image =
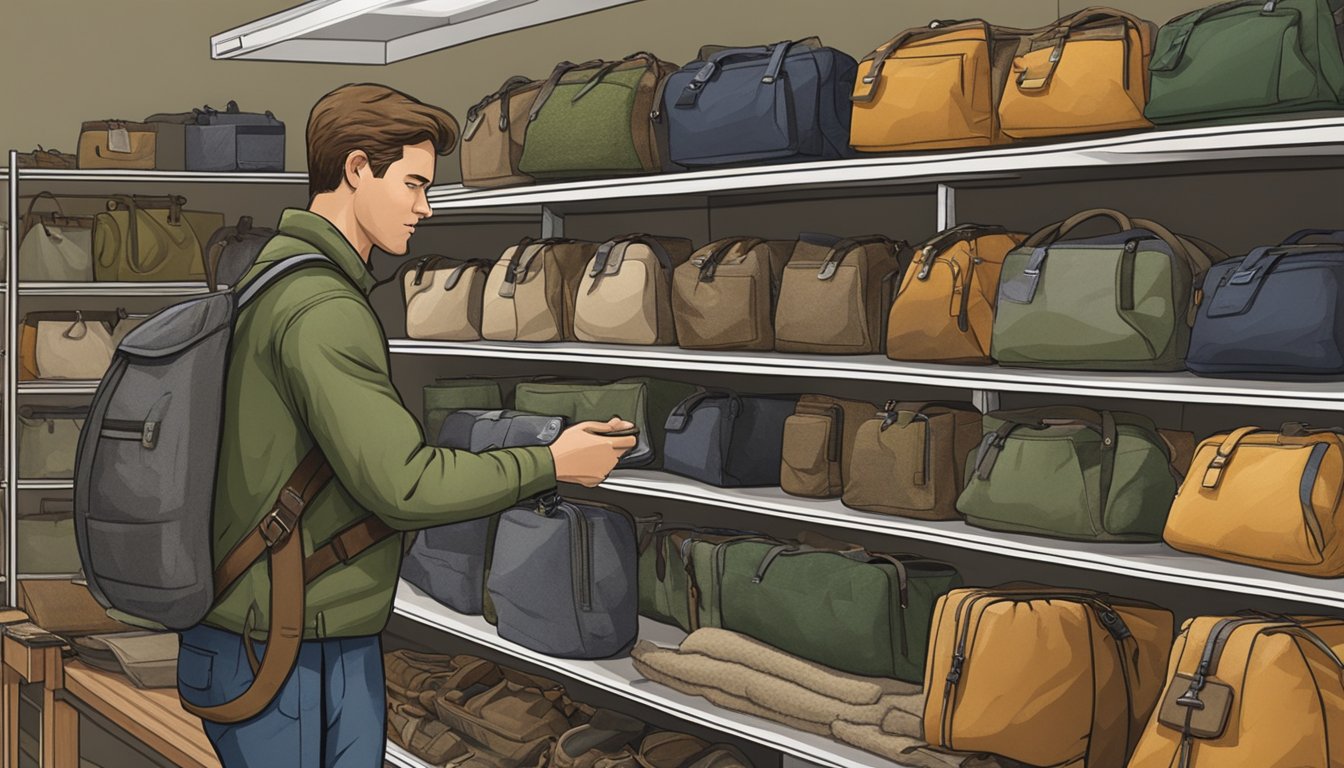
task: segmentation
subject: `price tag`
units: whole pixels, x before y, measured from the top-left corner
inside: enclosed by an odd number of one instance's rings
[[[128,131],[124,128],[108,128],[108,148],[111,152],[126,153],[130,153],[131,149],[131,145]]]

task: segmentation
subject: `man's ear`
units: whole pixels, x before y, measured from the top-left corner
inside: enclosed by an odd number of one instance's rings
[[[346,155],[343,172],[344,181],[352,189],[357,189],[360,183],[362,173],[369,168],[370,162],[365,150],[353,150]]]

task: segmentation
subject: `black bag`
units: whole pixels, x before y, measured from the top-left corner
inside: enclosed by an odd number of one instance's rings
[[[778,397],[742,396],[726,391],[701,390],[677,405],[667,419],[663,469],[718,487],[777,486],[780,482],[780,467],[784,425],[797,406],[798,397]]]
[[[236,225],[222,227],[214,232],[207,243],[204,253],[207,275],[212,275],[216,286],[233,286],[254,263],[267,242],[277,233],[274,229],[254,226],[252,216],[241,216]]]
[[[285,125],[270,112],[258,113],[241,112],[235,101],[229,101],[223,113],[208,106],[183,113],[159,113],[146,118],[145,122],[157,124],[161,142],[171,134],[180,134],[180,138],[171,141],[171,145],[180,145],[184,154],[182,167],[189,171],[220,172],[279,172],[284,170],[285,146]]]

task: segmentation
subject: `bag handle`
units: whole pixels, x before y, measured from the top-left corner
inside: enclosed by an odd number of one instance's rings
[[[1231,459],[1234,452],[1243,439],[1254,433],[1269,431],[1256,426],[1246,426],[1233,431],[1222,441],[1204,474],[1201,484],[1203,488],[1214,489],[1218,487],[1224,470]]]
[[[850,253],[866,245],[879,244],[885,243],[896,247],[896,243],[885,236],[875,234],[869,235],[844,238],[832,245],[817,274],[817,279],[823,281],[831,279],[846,256]]]
[[[1033,234],[1023,243],[1023,247],[1036,248],[1052,246],[1082,224],[1094,218],[1108,218],[1116,224],[1121,232],[1136,229],[1146,229],[1163,241],[1175,255],[1183,259],[1195,274],[1203,274],[1211,265],[1204,253],[1188,249],[1183,239],[1162,225],[1149,219],[1130,217],[1118,210],[1098,208],[1082,211],[1060,222],[1044,227]]]
[[[674,105],[678,108],[692,108],[696,105],[700,93],[714,76],[715,72],[730,60],[743,57],[759,57],[769,54],[769,59],[760,83],[766,85],[771,85],[779,79],[786,56],[796,42],[785,40],[768,47],[761,47],[726,49],[712,55],[685,86]]]
[[[731,250],[739,244],[746,244],[744,250],[748,251],[766,242],[764,239],[751,237],[730,237],[720,241],[718,246],[702,259],[697,266],[699,271],[698,282],[712,282],[718,266]]]
[[[551,96],[563,76],[572,70],[602,64],[602,60],[595,59],[577,64],[567,61],[563,61],[557,64],[543,84],[529,112],[529,122],[535,121],[544,106]]]
[[[671,432],[679,432],[684,429],[690,416],[690,412],[707,399],[716,398],[725,398],[731,403],[730,407],[738,412],[741,411],[742,397],[738,394],[728,389],[718,389],[700,388],[698,391],[684,399],[673,408],[665,422],[665,430]]]
[[[1192,12],[1173,20],[1166,25],[1174,39],[1170,47],[1160,56],[1154,56],[1149,63],[1149,71],[1170,71],[1175,69],[1183,59],[1193,28],[1208,17],[1248,5],[1247,0],[1232,0],[1226,2],[1209,6]],[[1263,8],[1270,11],[1278,0],[1270,0]]]
[[[632,244],[643,244],[652,251],[663,270],[670,274],[674,267],[668,254],[660,242],[651,235],[640,233],[632,233],[613,238],[601,244],[594,255],[589,276],[598,280],[604,275],[612,254],[618,246],[627,247]]]
[[[1296,231],[1281,241],[1280,245],[1294,245],[1301,244],[1303,240],[1313,237],[1326,237],[1336,243],[1344,244],[1344,229],[1312,228],[1308,228]]]
[[[1109,492],[1113,479],[1116,445],[1118,441],[1116,424],[1113,413],[1109,411],[1099,411],[1099,421],[1079,418],[1054,418],[1044,416],[1033,421],[1020,420],[1005,414],[997,415],[1004,421],[998,428],[984,437],[978,450],[973,471],[976,477],[983,482],[989,480],[998,457],[1012,433],[1021,428],[1040,430],[1055,426],[1075,425],[1084,427],[1098,433],[1101,437],[1099,468],[1099,516],[1104,517]]]
[[[186,203],[185,197],[175,195],[159,196],[113,195],[110,198],[125,206],[129,214],[130,251],[127,255],[127,261],[134,272],[146,274],[161,266],[171,255],[166,249],[162,255],[154,264],[142,263],[139,245],[139,212],[146,208],[168,208],[169,212],[168,222],[175,225],[181,223],[181,212]],[[114,265],[102,261],[102,266],[109,267]]]
[[[913,40],[940,35],[947,32],[949,27],[973,24],[984,27],[988,36],[990,27],[986,21],[977,20],[933,20],[926,28],[912,28],[904,31],[870,54],[871,62],[867,73],[860,78],[860,82],[868,87],[866,91],[852,94],[850,98],[852,103],[870,103],[875,97],[881,72],[886,62],[900,47]]]
[[[605,63],[597,71],[580,89],[571,99],[571,103],[575,103],[592,91],[610,73],[622,65],[637,60],[644,60],[646,68],[656,66],[658,59],[651,54],[642,51],[629,55],[622,59]]]
[[[481,125],[484,108],[497,99],[501,101],[501,114],[499,122],[499,131],[507,130],[509,123],[509,99],[512,91],[518,87],[532,82],[530,78],[519,75],[515,75],[508,78],[499,88],[487,95],[467,110],[467,119],[463,131],[463,141],[470,141]]]
[[[1059,20],[1048,27],[1045,33],[1034,39],[1042,41],[1057,37],[1055,45],[1048,57],[1046,71],[1042,74],[1033,74],[1026,68],[1021,70],[1015,80],[1020,90],[1041,90],[1047,87],[1060,61],[1065,45],[1075,30],[1098,21],[1119,22],[1126,27],[1126,40],[1128,28],[1142,29],[1141,20],[1131,14],[1111,8],[1099,7],[1091,7]],[[1126,85],[1128,84],[1128,69],[1126,65]]]
[[[916,279],[923,281],[928,279],[933,264],[937,257],[959,242],[966,242],[987,236],[1007,234],[1007,230],[1004,226],[967,223],[953,227],[936,234],[914,248],[919,254],[920,268],[916,275]]]

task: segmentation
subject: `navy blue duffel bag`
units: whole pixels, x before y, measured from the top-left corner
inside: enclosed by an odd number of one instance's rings
[[[821,45],[817,37],[765,46],[741,48],[702,47],[699,58],[665,79],[659,110],[652,117],[666,122],[671,161],[688,169],[735,164],[835,159],[854,155],[849,146],[851,105],[849,100],[858,65],[850,55]]]
[[[1204,295],[1193,329],[1187,359],[1187,368],[1198,375],[1273,378],[1344,377],[1344,230],[1309,229],[1296,232],[1277,246],[1256,248],[1243,259],[1230,259],[1212,267],[1206,274],[1203,290]],[[1331,242],[1305,243],[1308,238],[1328,238]]]

